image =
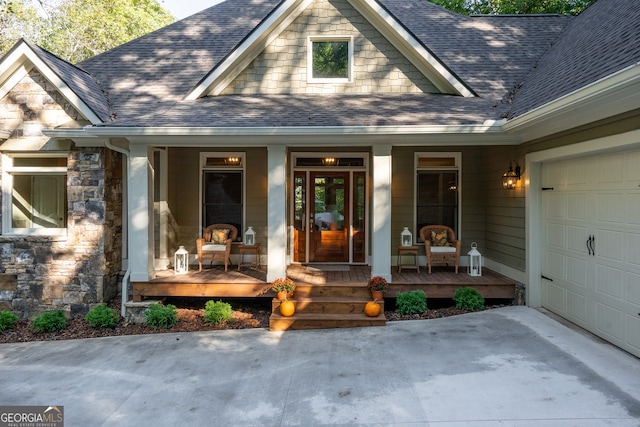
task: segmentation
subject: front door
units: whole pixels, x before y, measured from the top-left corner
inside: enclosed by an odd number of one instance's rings
[[[364,262],[365,207],[365,172],[333,171],[296,171],[294,175],[294,215],[295,221],[294,262],[331,263]]]

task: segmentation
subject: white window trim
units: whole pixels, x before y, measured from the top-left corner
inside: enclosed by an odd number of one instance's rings
[[[19,173],[32,174],[54,174],[65,175],[69,172],[67,167],[13,167],[13,158],[26,158],[30,157],[34,158],[38,157],[43,158],[68,158],[67,153],[17,153],[13,154],[2,154],[2,235],[30,236],[61,236],[66,237],[68,228],[12,228],[12,203],[13,181],[13,174]],[[67,187],[65,184],[65,192]]]
[[[420,232],[417,229],[417,214],[416,210],[418,201],[417,186],[417,171],[428,170],[441,171],[450,170],[458,172],[457,200],[458,206],[458,216],[457,220],[458,224],[458,229],[456,233],[456,237],[461,240],[462,236],[462,212],[463,208],[461,203],[462,199],[462,152],[414,152],[414,182],[413,227],[414,233]],[[419,167],[419,159],[423,157],[434,158],[454,158],[455,166],[424,167]]]
[[[246,152],[200,152],[199,179],[199,217],[198,222],[200,223],[201,230],[208,225],[202,224],[203,208],[202,189],[203,181],[203,171],[218,171],[233,170],[242,172],[242,203],[243,207],[242,214],[242,221],[243,227],[247,228],[246,221],[246,192],[247,179],[246,166]],[[208,157],[215,157],[219,158],[226,157],[236,157],[240,159],[240,166],[206,166],[206,161]],[[244,230],[238,230],[239,235],[244,237]]]
[[[337,35],[333,36],[307,36],[307,79],[308,83],[319,83],[342,84],[352,83],[353,79],[353,59],[354,53],[353,36],[349,35]],[[348,42],[348,78],[313,78],[313,42],[344,42],[344,41]]]

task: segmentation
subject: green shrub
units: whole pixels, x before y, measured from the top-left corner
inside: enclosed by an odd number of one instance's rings
[[[205,315],[204,319],[206,323],[213,324],[220,323],[224,321],[228,321],[230,319],[233,312],[231,305],[227,303],[220,301],[215,302],[213,301],[207,301],[204,308]]]
[[[483,310],[485,302],[484,299],[476,289],[469,287],[458,288],[455,292],[453,299],[456,304],[456,308],[461,309],[466,309],[472,311]]]
[[[404,292],[398,292],[396,299],[396,310],[400,315],[420,314],[424,312],[427,308],[426,296],[424,291],[420,290],[414,290],[416,291]]]
[[[63,310],[59,309],[57,310],[43,313],[39,315],[34,318],[31,324],[31,328],[37,332],[52,332],[57,331],[63,329],[67,326],[67,321],[65,316]]]
[[[84,319],[94,328],[113,328],[117,326],[119,322],[120,318],[117,310],[108,307],[106,303],[102,303],[92,308],[87,314]]]
[[[177,323],[177,311],[175,306],[171,304],[165,305],[155,303],[150,305],[144,313],[145,319],[145,323],[143,323],[156,329],[161,328],[169,328]]]
[[[1,310],[0,313],[0,332],[9,329],[13,329],[15,326],[16,321],[17,323],[18,318],[13,312],[5,310]]]

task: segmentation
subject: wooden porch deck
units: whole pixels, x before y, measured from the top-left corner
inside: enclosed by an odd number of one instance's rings
[[[225,274],[223,266],[213,266],[200,272],[193,270],[183,275],[175,275],[172,270],[156,271],[156,278],[148,282],[133,282],[133,301],[140,301],[149,298],[182,296],[219,298],[232,297],[275,297],[266,280],[266,266],[262,266],[258,269],[244,267],[239,271],[231,266]],[[496,299],[515,299],[516,281],[487,269],[483,269],[483,275],[479,277],[471,277],[461,270],[456,276],[452,268],[442,267],[434,267],[429,275],[425,268],[420,271],[404,271],[399,274],[394,266],[391,285],[385,297],[395,298],[397,293],[420,289],[424,290],[428,298],[451,298],[458,287],[467,286],[477,289],[485,298]],[[333,284],[358,284],[365,285],[371,274],[371,268],[367,266],[321,266],[291,265],[286,274],[298,284],[322,285]]]

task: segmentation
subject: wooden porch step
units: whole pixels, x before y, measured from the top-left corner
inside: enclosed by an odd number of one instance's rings
[[[357,314],[339,314],[317,313],[297,313],[293,316],[289,317],[284,317],[277,313],[272,313],[270,320],[270,331],[300,330],[309,329],[344,328],[378,326],[386,326],[386,319],[383,313],[374,318],[368,317],[363,313]]]
[[[290,299],[294,304],[296,313],[315,313],[338,314],[363,314],[365,305],[372,299],[358,299],[338,297],[315,297],[311,298],[298,298]],[[272,301],[272,313],[277,313],[281,302],[274,298]],[[381,312],[384,313],[384,301],[377,302],[381,307]]]
[[[272,299],[272,313],[270,319],[270,331],[281,331],[293,329],[309,329],[383,326],[387,323],[384,314],[384,301],[380,301],[381,309],[381,314],[375,318],[368,317],[364,313],[364,309],[367,302],[372,301],[370,293],[365,283],[339,283],[333,282],[329,284],[309,284],[305,283],[297,284],[293,298],[289,299],[295,305],[295,314],[290,317],[281,316],[279,312],[280,300]]]

